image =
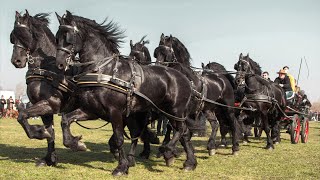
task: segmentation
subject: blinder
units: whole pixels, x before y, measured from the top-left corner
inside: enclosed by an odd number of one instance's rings
[[[59,29],[63,30],[67,30],[66,38],[66,42],[70,44],[75,44],[76,42],[76,34],[78,31],[78,30],[75,26],[67,25],[61,25],[60,24]]]

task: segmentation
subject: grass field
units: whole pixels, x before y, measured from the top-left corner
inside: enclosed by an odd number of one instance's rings
[[[230,146],[226,149],[218,149],[216,155],[209,157],[206,148],[207,138],[193,137],[193,143],[195,147],[198,164],[197,169],[192,172],[185,172],[181,169],[185,158],[184,153],[177,159],[172,167],[166,167],[163,158],[156,158],[157,146],[152,146],[152,154],[150,160],[144,160],[137,157],[135,167],[129,169],[129,175],[120,178],[129,179],[241,179],[320,179],[320,123],[314,122],[310,122],[310,135],[308,144],[290,144],[289,135],[283,132],[281,135],[282,140],[281,144],[277,145],[275,150],[269,151],[263,149],[266,145],[264,136],[260,140],[251,138],[252,142],[246,145],[241,144],[241,150],[239,156],[232,156]],[[72,130],[75,135],[83,134],[83,139],[89,150],[85,152],[73,152],[63,146],[60,124],[60,117],[55,117],[56,143],[56,149],[59,159],[59,163],[57,167],[35,167],[35,160],[44,156],[46,152],[46,140],[30,140],[16,120],[10,119],[0,119],[0,179],[112,179],[111,171],[116,167],[117,163],[109,152],[107,141],[112,133],[110,125],[98,130],[87,130],[82,128],[77,125],[72,126]],[[83,124],[90,127],[97,127],[105,123],[100,121],[84,122]],[[39,120],[31,120],[32,125],[41,121]],[[126,151],[130,142],[126,140]],[[141,143],[138,147],[138,152],[141,152]],[[178,150],[182,151],[181,145]]]

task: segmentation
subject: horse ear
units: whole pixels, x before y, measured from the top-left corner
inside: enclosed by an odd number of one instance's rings
[[[25,9],[26,13],[25,14],[28,19],[30,16],[27,10],[28,9]]]
[[[173,38],[171,34],[170,33],[170,38],[169,36],[170,42],[170,46],[172,49],[173,39]]]
[[[60,25],[62,24],[62,20],[61,16],[58,15],[56,11],[55,13]]]
[[[164,34],[162,32],[160,39],[161,42],[164,42]]]
[[[239,60],[243,58],[243,55],[242,52],[239,56]]]
[[[17,10],[15,16],[15,21],[18,22],[19,22],[19,20],[21,16],[21,15]]]
[[[247,53],[247,57],[249,57],[249,53]]]
[[[73,17],[71,13],[67,10],[66,11],[66,19],[71,20],[72,20]]]
[[[205,67],[203,62],[201,64],[203,70],[204,68]]]
[[[133,43],[131,39],[130,41],[130,46],[132,50],[133,48]]]

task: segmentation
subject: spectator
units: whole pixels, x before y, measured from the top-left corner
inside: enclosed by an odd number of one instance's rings
[[[13,108],[14,105],[14,101],[11,95],[8,100],[7,98],[7,113],[9,118],[12,118]]]
[[[262,77],[267,80],[271,81],[271,79],[269,77],[269,73],[266,71],[265,70],[262,74]]]
[[[289,73],[289,67],[288,66],[284,66],[283,69],[286,73],[286,74],[289,78],[292,91],[296,92],[295,88],[296,86],[295,80],[293,76],[290,74]]]
[[[6,116],[5,115],[5,108],[6,100],[5,100],[3,95],[1,95],[0,104],[0,117]]]

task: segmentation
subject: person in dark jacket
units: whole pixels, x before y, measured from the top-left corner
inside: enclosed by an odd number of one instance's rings
[[[6,100],[2,94],[0,101],[0,117],[1,117],[5,116],[5,108]]]
[[[283,88],[285,92],[292,91],[292,90],[289,77],[287,75],[286,77],[286,72],[282,69],[278,72],[276,72],[280,75],[274,80],[274,83],[278,84]]]

